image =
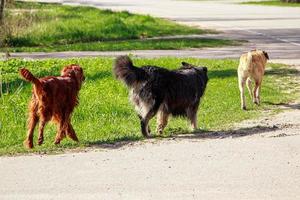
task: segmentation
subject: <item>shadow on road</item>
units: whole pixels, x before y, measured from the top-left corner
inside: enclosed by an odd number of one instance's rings
[[[237,138],[270,132],[275,130],[279,130],[279,127],[275,126],[270,127],[266,126],[254,126],[256,127],[242,128],[233,130],[221,131],[204,131],[198,130],[194,132],[190,133],[180,133],[167,136],[161,136],[155,135],[148,139],[143,140],[155,143],[159,141],[180,140],[197,140],[216,139]],[[119,141],[112,143],[108,144],[101,141],[97,141],[88,143],[88,146],[96,148],[105,149],[116,149],[128,146],[136,145],[134,144],[141,142],[141,136],[133,136],[131,137],[119,138]]]

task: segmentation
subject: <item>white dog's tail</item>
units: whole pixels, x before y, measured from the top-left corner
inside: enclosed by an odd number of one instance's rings
[[[250,52],[248,52],[247,57],[247,69],[250,69],[250,67],[252,63],[252,53]]]

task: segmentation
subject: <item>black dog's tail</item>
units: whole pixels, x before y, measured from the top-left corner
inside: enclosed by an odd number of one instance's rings
[[[128,56],[120,56],[116,58],[116,59],[113,71],[117,79],[122,79],[120,80],[124,81],[127,86],[131,87],[135,84],[139,82],[144,81],[146,78],[146,74],[144,70],[140,68],[134,66],[131,60]]]

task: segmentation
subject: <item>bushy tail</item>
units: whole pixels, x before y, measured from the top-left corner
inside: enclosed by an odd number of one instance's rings
[[[20,75],[26,80],[36,85],[37,86],[41,85],[40,84],[39,78],[38,80],[29,70],[28,70],[24,68],[23,68],[21,69],[20,70]]]
[[[125,82],[126,85],[130,87],[134,85],[136,83],[142,81],[146,79],[146,74],[144,70],[140,68],[134,66],[131,60],[128,56],[120,56],[116,58],[113,71],[117,79],[120,79]]]

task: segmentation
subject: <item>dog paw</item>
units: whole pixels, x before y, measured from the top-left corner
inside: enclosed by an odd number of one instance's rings
[[[149,125],[147,128],[148,129],[148,133],[151,133],[151,130]]]
[[[24,146],[28,149],[32,149],[33,147],[33,142],[28,140],[25,140],[23,144],[24,144]]]
[[[242,106],[242,110],[247,110],[246,107],[247,106]]]
[[[61,141],[60,139],[56,139],[54,142],[55,145],[59,145]]]
[[[151,137],[150,133],[143,133],[143,136],[146,138],[150,138]]]
[[[258,105],[260,104],[258,100],[254,101],[255,104]]]
[[[256,99],[253,99],[253,103],[257,105],[261,104],[260,103],[260,101],[257,97]]]
[[[43,138],[39,138],[38,141],[38,145],[42,145],[43,143]]]
[[[156,130],[157,134],[162,135],[163,131],[161,128],[157,128]]]
[[[79,140],[76,135],[77,134],[67,134],[67,136],[71,139],[76,142],[79,142]]]

